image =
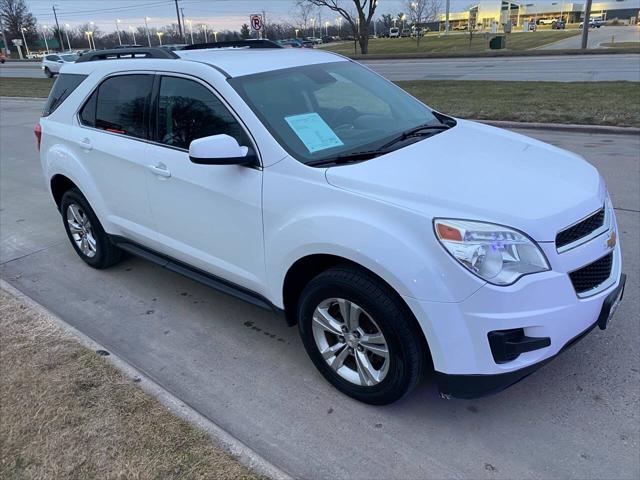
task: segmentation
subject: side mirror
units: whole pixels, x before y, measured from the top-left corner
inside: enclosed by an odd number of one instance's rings
[[[224,134],[200,138],[192,141],[189,147],[189,157],[192,162],[196,164],[209,165],[245,165],[254,163],[257,158],[252,149],[247,147],[241,147],[233,137]]]

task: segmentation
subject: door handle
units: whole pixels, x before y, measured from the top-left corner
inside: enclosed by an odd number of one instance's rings
[[[166,165],[160,163],[156,165],[148,165],[148,168],[155,174],[162,177],[171,177],[171,172],[167,169]]]
[[[76,142],[79,146],[85,150],[89,150],[88,151],[92,150],[93,147],[91,142],[89,138],[85,138]]]

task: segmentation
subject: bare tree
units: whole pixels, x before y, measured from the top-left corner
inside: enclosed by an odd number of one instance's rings
[[[296,10],[294,14],[295,21],[300,30],[303,32],[302,37],[308,36],[308,25],[310,20],[314,17],[316,8],[313,4],[305,0],[296,0]]]
[[[369,31],[371,27],[371,22],[376,10],[378,1],[374,0],[303,0],[306,2],[314,5],[317,7],[324,7],[336,12],[343,18],[344,18],[351,27],[358,41],[362,55],[368,53]],[[349,6],[345,6],[348,5],[355,8],[355,12],[349,11]]]
[[[409,13],[409,19],[413,26],[416,38],[418,49],[419,47],[420,41],[425,23],[434,22],[437,18],[438,14],[441,9],[442,4],[442,0],[406,0],[405,5]]]
[[[24,27],[25,37],[29,40],[37,39],[36,20],[26,4],[25,0],[0,0],[0,19],[6,34],[7,40],[9,43],[14,39],[21,39]]]

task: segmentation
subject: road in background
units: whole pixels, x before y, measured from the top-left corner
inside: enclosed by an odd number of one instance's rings
[[[440,400],[431,379],[426,379],[407,399],[387,407],[366,406],[340,394],[321,378],[304,351],[295,328],[287,328],[282,318],[133,257],[110,269],[97,272],[80,261],[65,236],[62,222],[45,187],[32,132],[43,102],[2,99],[0,106],[0,206],[0,276],[139,369],[273,463],[299,478],[399,479],[412,478],[605,478],[628,479],[640,477],[639,338],[639,243],[640,234],[639,161],[640,137],[533,131],[525,133],[585,155],[605,176],[616,208],[628,282],[625,298],[606,332],[596,330],[543,369],[498,395],[476,400]]]
[[[565,82],[588,81],[640,81],[640,54],[612,54],[610,55],[573,55],[530,57],[451,58],[433,59],[371,60],[361,62],[392,81],[409,80],[476,80],[499,81],[548,81]]]
[[[361,62],[391,80],[452,80],[559,81],[563,82],[586,81],[640,81],[640,54],[612,54],[610,55],[573,55],[530,57],[443,58],[437,59],[367,60]],[[27,63],[8,62],[0,67],[0,77],[16,77],[45,78],[39,64],[31,62]]]
[[[602,44],[628,42],[640,42],[640,26],[603,26],[599,28],[590,28],[588,36],[588,48],[607,48],[600,45]],[[571,37],[549,44],[536,48],[539,50],[567,49],[576,49],[581,48],[581,35]]]

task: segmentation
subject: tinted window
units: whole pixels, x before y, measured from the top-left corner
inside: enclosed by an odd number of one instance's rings
[[[199,83],[187,79],[172,77],[163,77],[160,86],[158,108],[158,132],[157,141],[175,147],[188,149],[192,140],[208,136],[220,134],[226,134],[235,138],[240,145],[248,146],[248,140],[242,128],[231,114],[216,96],[209,90]]]
[[[50,55],[46,57],[46,60],[51,61],[55,61],[59,60],[59,57],[55,55]]]
[[[95,90],[80,112],[80,119],[82,124],[91,127],[95,127],[96,106],[97,100],[97,90]]]
[[[145,138],[147,134],[146,121],[146,113],[152,87],[153,75],[123,75],[110,78],[104,81],[85,104],[81,113],[81,119],[83,124],[108,131],[128,135],[134,137]]]
[[[43,111],[43,116],[51,115],[64,101],[82,82],[88,75],[70,74],[60,74],[57,78],[51,90]]]

